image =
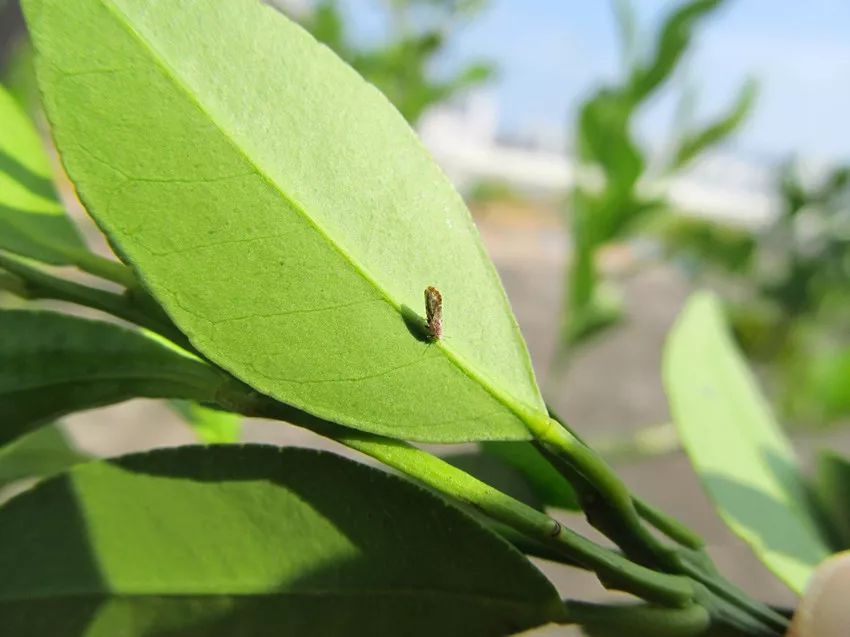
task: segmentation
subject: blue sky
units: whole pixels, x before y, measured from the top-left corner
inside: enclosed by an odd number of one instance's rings
[[[738,87],[750,74],[760,80],[761,94],[751,119],[730,146],[739,153],[767,158],[781,158],[793,153],[821,160],[850,159],[850,2],[846,0],[731,0],[698,33],[694,49],[668,91],[645,109],[637,133],[652,143],[663,144],[679,94],[686,85],[694,88],[698,94],[696,118],[709,117],[731,101]],[[594,87],[617,77],[620,55],[611,5],[605,0],[493,0],[478,19],[463,28],[442,63],[449,66],[460,60],[485,57],[499,65],[500,75],[490,88],[499,103],[502,129],[510,133],[539,128],[566,137],[576,106]],[[377,0],[347,0],[346,7],[359,35],[368,40],[381,30]],[[675,2],[667,0],[633,0],[642,29],[647,32]]]

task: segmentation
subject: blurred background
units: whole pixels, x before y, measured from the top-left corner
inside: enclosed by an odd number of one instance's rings
[[[659,376],[664,337],[690,291],[709,286],[724,298],[737,340],[806,462],[813,450],[828,447],[850,452],[850,253],[850,38],[850,4],[842,0],[773,0],[614,0],[607,2],[543,0],[267,0],[307,28],[386,94],[411,124],[466,199],[504,283],[530,349],[544,394],[555,410],[612,460],[633,490],[693,526],[708,539],[721,570],[759,597],[786,604],[792,597],[718,522],[676,442]],[[61,426],[81,452],[103,455],[197,440],[175,410],[151,400],[134,402],[69,417]],[[23,23],[16,2],[0,0],[0,75],[43,128]],[[329,446],[311,434],[274,424],[250,421],[225,425],[241,428],[241,440]],[[592,577],[541,562],[566,594],[596,600],[606,595]],[[64,197],[92,244],[108,250],[66,185]]]

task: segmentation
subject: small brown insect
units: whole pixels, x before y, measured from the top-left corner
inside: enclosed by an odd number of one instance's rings
[[[439,340],[442,336],[442,298],[440,293],[435,287],[429,286],[424,291],[428,335],[431,340]]]

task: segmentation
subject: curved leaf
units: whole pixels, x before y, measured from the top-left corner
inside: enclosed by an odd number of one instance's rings
[[[50,166],[40,138],[33,125],[13,96],[0,85],[0,248],[28,257],[59,265],[68,263],[66,256],[69,250],[81,250],[86,249],[76,229],[65,214],[63,206],[59,203],[52,181]]]
[[[724,4],[725,0],[688,0],[674,8],[665,19],[657,37],[656,48],[650,61],[642,67],[635,70],[631,79],[630,93],[636,103],[645,99],[656,89],[670,77],[688,48],[695,28],[700,22]]]
[[[757,95],[757,84],[751,79],[742,88],[728,112],[713,122],[700,129],[687,134],[679,141],[672,160],[672,169],[680,169],[694,159],[708,148],[725,140],[737,130],[751,111]]]
[[[0,507],[0,609],[9,635],[121,636],[342,635],[503,635],[561,618],[563,609],[555,590],[541,574],[509,545],[448,504],[411,483],[330,454],[300,449],[231,445],[164,450],[78,466],[62,477],[51,479]]]
[[[183,355],[140,334],[114,324],[84,319],[52,312],[25,310],[0,310],[0,443],[10,440],[42,423],[71,412],[110,404],[136,397],[174,397],[213,402],[224,381],[223,375],[196,359]]]
[[[35,44],[40,86],[65,164],[89,210],[176,323],[206,356],[261,392],[334,422],[390,436],[439,442],[479,439],[528,439],[520,413],[546,415],[523,342],[499,282],[462,201],[404,121],[383,96],[293,22],[256,0],[204,3],[177,0],[27,0],[24,6]],[[434,284],[445,300],[443,340],[428,343],[423,328],[423,289]]]
[[[702,292],[691,299],[671,333],[665,352],[664,381],[672,414],[683,444],[699,477],[721,516],[731,530],[748,543],[762,562],[794,591],[801,593],[814,567],[829,555],[830,551],[821,536],[811,511],[807,492],[791,446],[774,420],[767,404],[729,335],[718,299]]]

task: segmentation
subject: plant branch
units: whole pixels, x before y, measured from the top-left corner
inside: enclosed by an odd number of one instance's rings
[[[259,395],[247,396],[234,384],[235,392],[228,396],[222,396],[223,406],[247,415],[283,420],[310,430],[369,456],[446,495],[470,506],[496,521],[512,528],[537,543],[557,551],[583,567],[595,572],[605,586],[629,592],[646,600],[668,606],[679,607],[687,605],[693,597],[692,585],[687,578],[657,572],[632,562],[620,554],[603,547],[566,528],[547,515],[506,495],[442,460],[405,442],[349,429],[317,418],[294,408]]]
[[[72,264],[82,271],[115,283],[129,289],[138,286],[138,281],[131,268],[121,263],[85,250],[74,251],[65,251],[66,256]]]
[[[41,270],[27,265],[15,258],[0,252],[0,267],[8,273],[4,289],[28,300],[45,299],[64,301],[92,308],[153,331],[170,340],[191,353],[196,351],[186,337],[174,325],[152,317],[146,312],[140,310],[125,296],[75,283],[49,274]],[[17,279],[15,285],[9,282]],[[15,275],[9,279],[8,274]]]

